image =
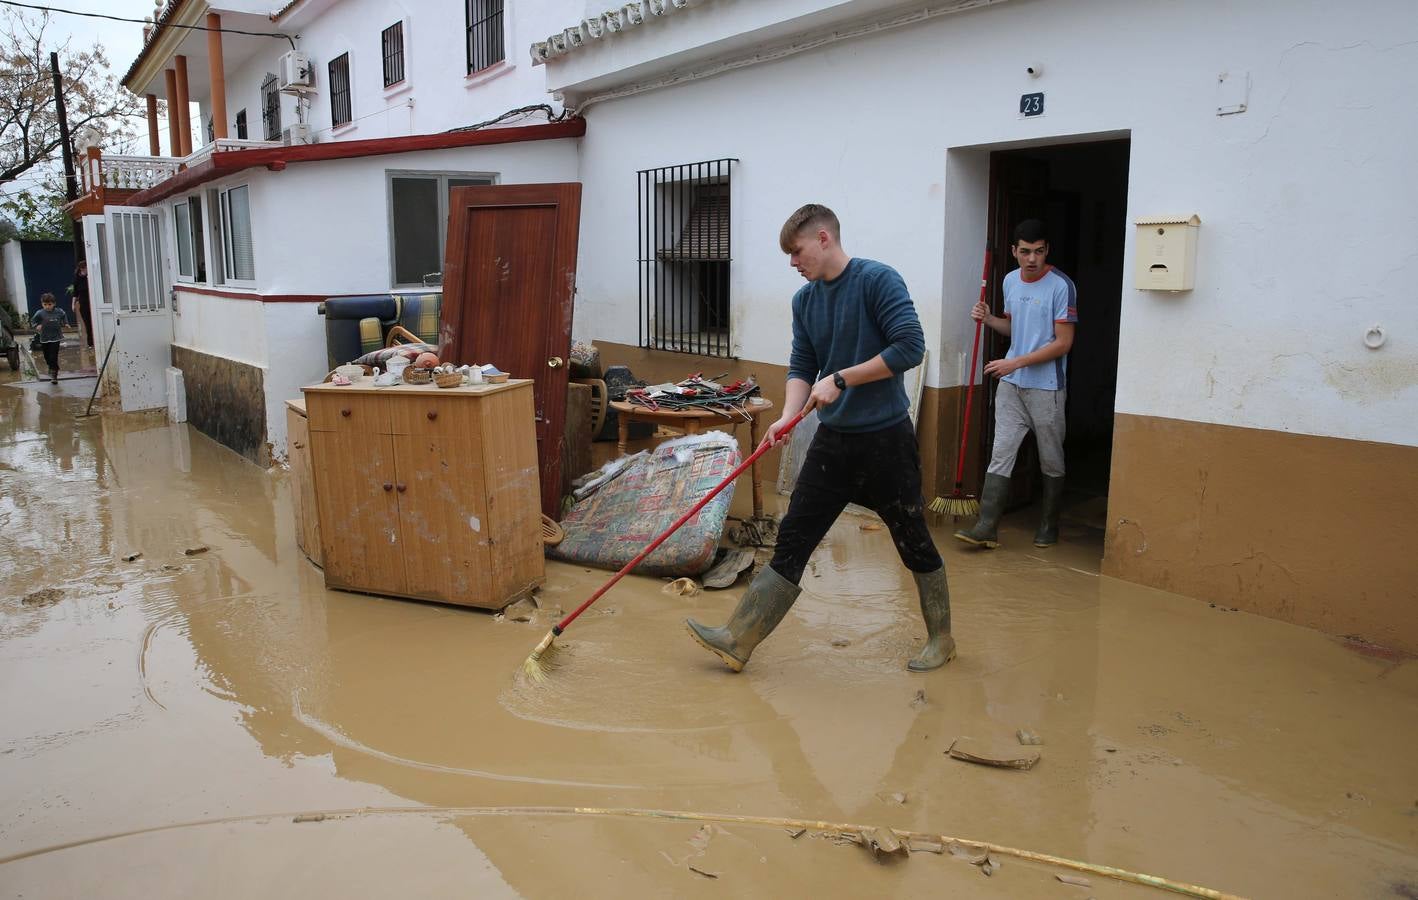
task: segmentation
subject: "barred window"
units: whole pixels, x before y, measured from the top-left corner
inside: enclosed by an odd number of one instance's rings
[[[735,159],[726,158],[639,171],[638,195],[640,343],[642,347],[720,357],[733,356],[730,328],[730,291],[731,237],[730,174]]]
[[[268,141],[281,140],[281,124],[280,95],[278,90],[277,79],[274,74],[268,73],[261,86],[264,139]]]
[[[243,108],[236,113],[235,120],[235,129],[237,138],[243,140],[248,139],[247,116],[247,111]]]
[[[329,62],[329,77],[332,126],[337,127],[352,121],[351,88],[349,70],[349,53],[344,53]]]
[[[381,36],[381,44],[383,64],[383,82],[385,89],[403,81],[405,76],[403,24],[400,20],[382,31]]]
[[[473,73],[489,67],[505,58],[505,50],[503,26],[503,0],[466,0],[466,18],[467,28],[466,41],[468,72]]]

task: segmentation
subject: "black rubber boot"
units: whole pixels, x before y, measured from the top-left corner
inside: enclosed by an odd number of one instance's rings
[[[735,672],[740,672],[747,663],[754,649],[781,621],[802,591],[799,586],[788,581],[769,566],[765,566],[754,578],[727,623],[721,627],[707,627],[687,618],[686,624],[691,634],[699,644],[717,655]]]
[[[1064,482],[1064,477],[1043,476],[1043,494],[1041,519],[1034,540],[1034,546],[1042,548],[1053,546],[1058,542],[1058,525]]]
[[[927,629],[927,641],[917,655],[908,661],[907,669],[914,672],[924,672],[933,670],[942,666],[955,656],[956,646],[951,631],[950,597],[945,569],[944,565],[931,573],[913,573],[919,593],[921,610]]]
[[[993,549],[999,546],[997,535],[998,526],[1009,491],[1010,477],[987,473],[982,491],[981,508],[976,524],[970,529],[957,531],[954,535],[957,539],[973,545]]]

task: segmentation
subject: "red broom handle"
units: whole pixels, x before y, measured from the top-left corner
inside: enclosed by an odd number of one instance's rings
[[[623,567],[596,592],[556,625],[552,630],[558,636],[579,616],[657,548],[749,467],[771,447],[765,439],[755,451],[738,466],[722,481],[653,541],[638,555]],[[809,403],[777,434],[781,437],[788,434],[813,408]]]
[[[958,490],[963,482],[963,471],[965,463],[965,454],[970,426],[975,384],[975,372],[983,324],[983,319],[977,322],[972,350],[964,420],[955,476],[955,486]],[[989,247],[985,250],[984,265],[981,281],[979,303],[986,300],[991,258]]]

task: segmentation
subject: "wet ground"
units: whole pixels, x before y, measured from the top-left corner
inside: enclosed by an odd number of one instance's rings
[[[828,896],[1145,897],[1162,893],[1092,875],[1090,889],[1055,880],[1065,869],[1001,854],[993,876],[947,853],[875,860],[866,848],[832,839],[829,827],[729,821],[738,816],[889,826],[1049,853],[1257,897],[1418,897],[1418,664],[1356,649],[1317,633],[1097,576],[1098,537],[1075,526],[1051,552],[1028,546],[1033,524],[1017,516],[997,553],[971,552],[937,531],[950,573],[960,658],[931,675],[908,675],[903,664],[923,635],[910,582],[883,533],[844,517],[813,560],[799,604],[738,677],[690,641],[680,620],[724,618],[743,588],[673,598],[655,580],[627,579],[565,635],[561,667],[540,687],[515,675],[551,620],[517,624],[479,612],[330,591],[296,548],[287,475],[259,469],[194,431],[148,414],[79,419],[91,381],[0,389],[0,896],[34,897],[593,896]],[[946,756],[963,736],[1042,754],[1033,770],[989,769]],[[569,609],[601,583],[606,574],[552,564],[541,603]],[[631,809],[721,814],[714,822],[613,812]],[[1037,731],[1043,746],[1019,747],[1018,728]]]

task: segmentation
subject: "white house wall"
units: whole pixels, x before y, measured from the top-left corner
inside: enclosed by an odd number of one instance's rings
[[[342,0],[295,29],[279,23],[274,27],[297,32],[296,46],[311,59],[315,78],[307,119],[317,141],[358,140],[439,132],[484,121],[512,109],[536,103],[549,103],[542,68],[533,66],[526,46],[579,14],[581,4],[573,1],[505,4],[505,61],[473,75],[466,74],[465,0]],[[260,87],[268,73],[276,73],[279,58],[289,47],[274,40],[269,51],[226,73],[229,135],[235,137],[235,113],[246,108],[249,139],[263,140]],[[350,56],[352,122],[337,129],[332,126],[328,69],[331,60],[347,52]],[[389,89],[383,87],[381,32],[401,19],[404,23],[405,80]],[[297,122],[295,97],[282,95],[282,128]]]
[[[959,384],[957,360],[971,330],[965,313],[978,289],[987,149],[1092,136],[1132,136],[1127,221],[1147,215],[1198,213],[1202,220],[1195,290],[1175,295],[1133,290],[1131,227],[1128,231],[1116,408],[1119,412],[1399,444],[1418,445],[1416,323],[1406,277],[1418,253],[1406,236],[1418,233],[1418,203],[1405,175],[1417,126],[1408,87],[1418,58],[1418,19],[1407,2],[1377,0],[1347,7],[1266,2],[1240,6],[1218,2],[1140,8],[1127,2],[1009,2],[845,42],[711,78],[591,106],[581,172],[585,184],[576,336],[635,344],[637,314],[635,169],[735,156],[733,332],[742,357],[781,363],[788,353],[789,298],[801,282],[777,248],[777,229],[801,202],[825,202],[841,214],[848,252],[890,262],[907,278],[939,364],[927,377],[932,387]],[[1217,78],[1223,72],[1250,79],[1248,111],[1217,117]],[[1020,94],[1046,91],[1048,112],[1035,120],[1017,116]],[[1366,350],[1361,338],[1375,322],[1388,327],[1388,343],[1382,351]],[[1081,328],[1087,328],[1089,298],[1081,297]],[[1042,65],[1043,77],[1029,78],[1028,65]]]

